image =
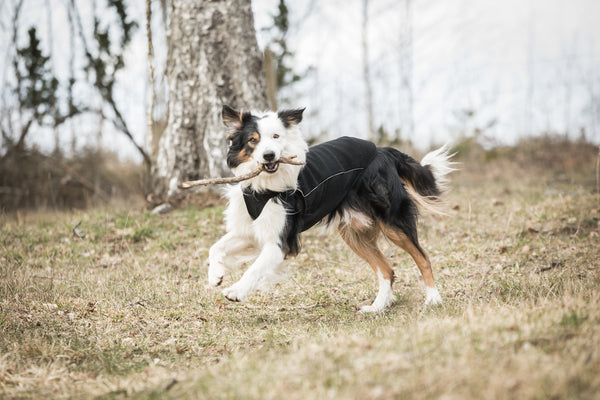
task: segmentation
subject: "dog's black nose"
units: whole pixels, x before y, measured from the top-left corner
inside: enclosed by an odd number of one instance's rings
[[[263,157],[266,162],[272,162],[275,158],[275,153],[272,151],[268,151],[264,153],[263,152]]]

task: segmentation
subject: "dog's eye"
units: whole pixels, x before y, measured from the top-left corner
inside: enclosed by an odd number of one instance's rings
[[[251,137],[248,142],[251,144],[257,144],[258,142],[258,141],[255,137]]]
[[[281,136],[279,134],[275,134],[271,137],[273,137],[273,139],[277,139]]]

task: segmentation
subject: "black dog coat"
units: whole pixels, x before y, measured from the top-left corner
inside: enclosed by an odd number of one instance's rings
[[[285,207],[288,214],[288,221],[284,235],[283,242],[296,241],[295,235],[308,229],[337,209],[363,171],[373,160],[377,153],[376,147],[372,142],[350,137],[342,137],[310,148],[306,157],[306,164],[299,174],[297,189],[284,192],[265,191],[261,192],[256,192],[249,188],[243,189],[244,199],[248,212],[253,219],[258,218],[267,202],[271,199],[281,202]],[[298,249],[288,249],[295,253]]]

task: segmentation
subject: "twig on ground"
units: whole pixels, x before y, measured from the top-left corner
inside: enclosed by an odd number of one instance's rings
[[[145,308],[148,305],[152,306],[152,302],[150,300],[146,299],[142,299],[129,303],[128,306],[131,307],[137,305],[141,306]]]
[[[179,382],[178,381],[177,379],[172,379],[166,386],[164,390],[167,391],[168,391]]]
[[[263,310],[267,309],[269,310],[281,312],[285,311],[304,310],[308,310],[324,306],[320,303],[315,303],[310,305],[302,306],[304,305],[286,307],[276,306],[269,306],[261,305],[255,306],[257,305],[244,304],[244,308],[251,310]]]
[[[29,277],[32,278],[44,279],[55,280],[63,280],[75,283],[82,283],[82,281],[72,279],[64,277],[49,276],[37,275],[28,274]]]
[[[548,264],[544,266],[539,267],[536,272],[541,273],[541,272],[545,272],[557,267],[563,267],[564,264],[563,261],[553,261]]]
[[[78,238],[83,239],[85,238],[85,234],[77,230],[77,228],[81,225],[82,221],[80,221],[73,225],[72,231],[73,235],[77,237]]]
[[[482,277],[480,282],[476,289],[472,292],[474,296],[478,294],[485,284],[487,278],[490,274],[494,268],[494,266],[489,266],[486,270]]]

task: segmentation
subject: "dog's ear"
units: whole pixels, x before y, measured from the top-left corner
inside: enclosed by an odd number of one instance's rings
[[[278,112],[278,116],[282,121],[285,128],[291,127],[289,126],[295,125],[299,124],[302,120],[302,116],[305,108],[300,109],[284,110]]]
[[[223,105],[222,112],[222,120],[225,126],[233,130],[239,130],[242,126],[242,113],[235,110],[227,105]]]
[[[223,106],[223,110],[221,113],[221,117],[223,120],[223,124],[228,127],[230,131],[235,131],[242,128],[244,124],[250,115],[250,113],[237,111],[225,104]]]

